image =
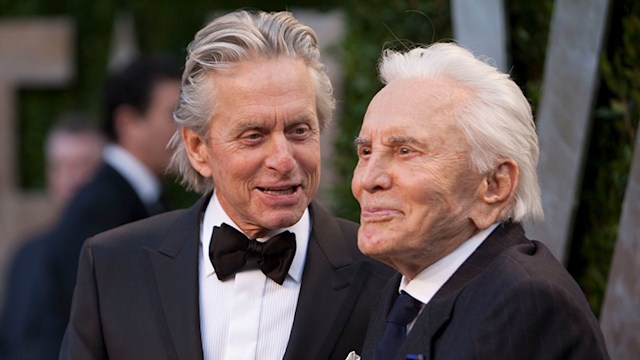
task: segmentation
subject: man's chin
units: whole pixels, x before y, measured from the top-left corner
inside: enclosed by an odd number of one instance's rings
[[[268,228],[273,229],[277,229],[286,228],[294,225],[299,222],[306,208],[301,209],[303,210],[296,209],[295,211],[291,210],[290,211],[276,210],[271,214],[270,219],[266,221]]]
[[[373,258],[384,257],[386,253],[385,248],[384,250],[385,241],[379,237],[369,237],[358,234],[358,247],[360,251],[364,254]]]

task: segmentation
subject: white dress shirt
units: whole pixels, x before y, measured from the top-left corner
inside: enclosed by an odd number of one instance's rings
[[[161,191],[161,185],[159,180],[152,171],[148,169],[145,165],[119,145],[113,144],[108,144],[103,151],[103,158],[106,163],[115,169],[118,173],[122,175],[132,187],[140,199],[145,204],[151,204],[155,203],[159,200]]]
[[[496,223],[485,229],[480,231],[464,242],[453,251],[441,259],[437,261],[419,273],[415,278],[410,281],[404,276],[402,277],[399,288],[399,292],[403,290],[416,299],[423,303],[423,308],[433,297],[437,292],[455,272],[472,254],[484,241],[500,223]],[[415,320],[407,326],[407,331],[410,331],[415,321]]]
[[[224,281],[218,280],[209,257],[209,247],[214,227],[225,223],[239,230],[238,226],[232,221],[222,208],[214,192],[204,214],[201,228],[199,258],[199,277],[200,293],[199,298],[201,330],[204,360],[279,360],[283,358],[288,342],[294,319],[311,228],[308,208],[298,223],[288,228],[274,231],[264,238],[256,239],[265,242],[270,237],[284,230],[288,230],[296,234],[296,253],[284,283],[280,285],[264,275],[259,269],[239,272],[234,276]]]

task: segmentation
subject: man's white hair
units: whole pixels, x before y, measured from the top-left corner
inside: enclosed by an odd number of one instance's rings
[[[420,47],[404,52],[386,50],[383,54],[378,67],[380,79],[386,85],[398,79],[429,78],[452,82],[471,93],[469,100],[453,109],[454,119],[465,134],[471,147],[470,159],[475,171],[482,173],[491,172],[500,160],[511,159],[517,163],[520,175],[514,198],[507,211],[499,220],[528,221],[542,220],[543,213],[536,170],[539,154],[539,146],[530,104],[516,83],[507,75],[477,58],[469,51],[453,43],[437,43],[427,47]]]

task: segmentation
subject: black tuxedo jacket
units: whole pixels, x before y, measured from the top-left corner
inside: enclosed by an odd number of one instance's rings
[[[52,289],[47,298],[45,311],[48,318],[55,319],[41,335],[58,342],[57,350],[48,356],[56,356],[69,318],[73,291],[75,284],[79,253],[83,242],[89,237],[99,233],[149,216],[146,208],[130,184],[111,166],[104,164],[98,171],[95,177],[73,197],[57,224],[48,238],[43,262],[46,269],[40,276],[46,277],[46,281]]]
[[[417,358],[406,355],[422,355],[424,360],[443,359],[451,360],[464,359],[581,359],[608,359],[604,341],[598,324],[577,284],[543,244],[526,239],[522,227],[517,224],[503,224],[494,230],[484,242],[463,264],[435,295],[422,311],[394,359],[401,360]],[[368,329],[362,356],[366,360],[393,360],[389,359],[374,359],[374,349],[385,327],[385,318],[397,296],[401,277],[398,273],[389,283],[377,304]]]
[[[173,359],[196,360],[203,359],[199,315],[198,262],[200,219],[210,195],[201,199],[190,209],[170,212],[118,228],[88,240],[82,250],[71,316],[61,351],[60,359]],[[316,204],[311,205],[312,230],[293,327],[284,359],[289,360],[336,359],[343,360],[350,351],[360,349],[373,303],[391,274],[390,269],[372,261],[358,252],[356,244],[357,224],[330,216]]]

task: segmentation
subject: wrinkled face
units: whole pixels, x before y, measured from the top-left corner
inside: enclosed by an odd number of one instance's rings
[[[452,113],[455,106],[466,100],[466,93],[461,89],[441,80],[423,79],[395,80],[385,87],[374,97],[367,110],[359,136],[356,141],[359,160],[352,181],[352,192],[361,205],[361,225],[358,236],[358,246],[362,252],[389,264],[405,274],[415,274],[450,252],[472,235],[476,230],[468,216],[479,201],[478,190],[482,177],[471,170],[469,159],[469,147],[466,138],[454,122]]]
[[[157,83],[151,93],[149,106],[143,116],[145,120],[140,122],[140,138],[145,144],[143,148],[145,161],[152,171],[158,175],[162,175],[169,161],[172,151],[166,147],[170,139],[176,131],[177,127],[173,120],[173,112],[176,106],[179,94],[179,81],[175,80],[165,80]]]
[[[216,103],[207,139],[197,139],[189,129],[183,135],[192,164],[204,177],[212,177],[217,195],[223,208],[245,233],[256,238],[270,229],[291,226],[298,221],[316,193],[320,176],[320,135],[314,88],[307,66],[300,60],[283,57],[271,59],[257,59],[239,63],[228,69],[218,70],[210,74],[210,80],[215,86]]]

